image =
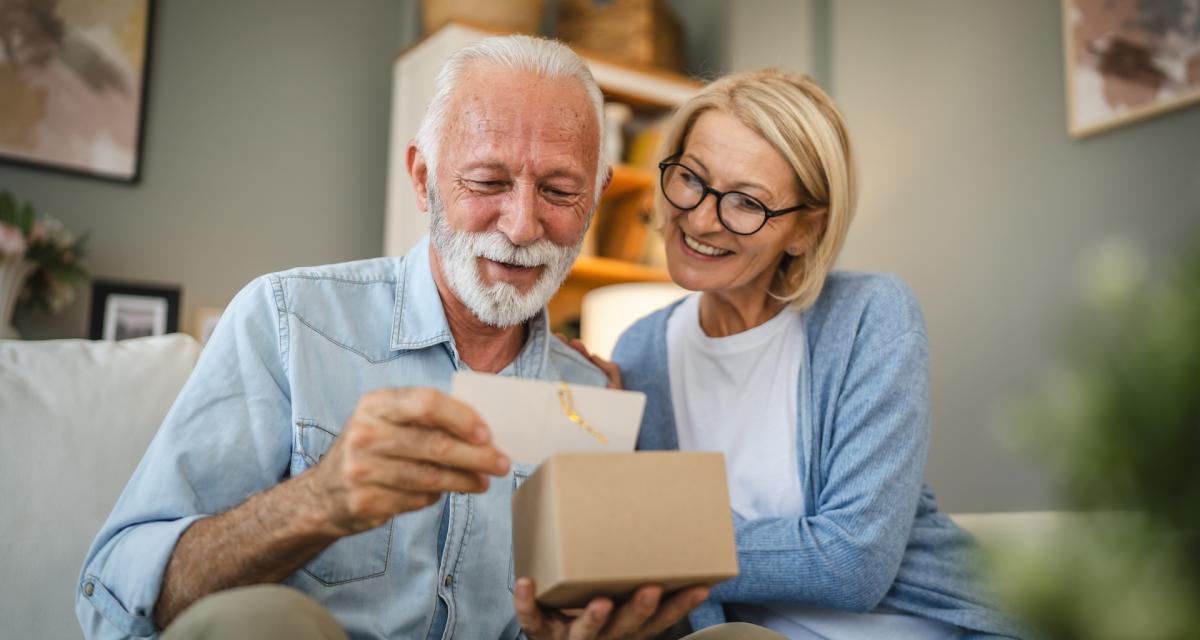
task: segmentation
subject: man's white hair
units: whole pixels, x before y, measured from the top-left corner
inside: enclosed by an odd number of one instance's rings
[[[603,96],[585,62],[566,46],[554,40],[520,35],[488,37],[458,50],[447,59],[436,76],[433,95],[416,136],[416,146],[423,156],[431,174],[436,172],[438,149],[450,99],[457,88],[463,71],[474,63],[479,62],[513,70],[525,71],[547,78],[567,78],[577,80],[585,90],[594,108],[597,126],[598,144],[597,170],[595,184],[595,199],[599,200],[608,168],[605,160],[604,139]]]

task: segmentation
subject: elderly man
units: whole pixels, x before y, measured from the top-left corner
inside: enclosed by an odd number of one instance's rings
[[[487,426],[471,408],[444,395],[454,371],[463,369],[603,386],[607,378],[584,358],[548,334],[544,305],[566,276],[609,173],[601,159],[601,94],[581,60],[560,44],[524,37],[488,39],[454,54],[441,71],[423,126],[406,159],[420,206],[431,215],[431,237],[403,257],[293,270],[257,278],[234,299],[137,470],[87,555],[77,590],[77,616],[90,638],[165,635],[181,637],[378,637],[383,638],[644,637],[668,627],[708,595],[699,586],[664,599],[658,587],[646,586],[621,608],[597,598],[576,618],[538,609],[531,581],[511,577],[510,499],[516,485],[511,462],[492,444]]]

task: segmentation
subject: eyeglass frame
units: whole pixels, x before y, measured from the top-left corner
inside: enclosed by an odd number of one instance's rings
[[[754,235],[762,229],[770,219],[805,209],[814,207],[810,202],[783,209],[773,210],[769,208],[759,199],[743,192],[734,190],[722,192],[714,188],[698,175],[696,171],[679,161],[681,154],[677,153],[666,158],[659,163],[660,175],[659,185],[663,196],[669,204],[682,211],[690,212],[698,208],[711,193],[716,198],[715,209],[716,216],[721,225],[728,231],[737,235],[748,236]],[[725,221],[721,213],[720,201],[728,194],[735,194],[745,197],[761,206],[764,214],[760,226],[753,231],[749,232],[742,232],[732,229]],[[688,207],[683,207],[672,201],[668,195],[665,183],[665,171],[672,165],[680,167],[693,175],[701,184],[702,189],[700,198],[695,205]]]

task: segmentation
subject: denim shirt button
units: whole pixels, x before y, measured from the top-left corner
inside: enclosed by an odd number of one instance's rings
[[[94,594],[94,586],[92,581],[88,581],[84,584],[83,591],[86,597],[90,597]]]
[[[444,579],[444,584],[446,587],[450,587],[452,585],[453,581],[453,577],[451,574],[447,574]]]

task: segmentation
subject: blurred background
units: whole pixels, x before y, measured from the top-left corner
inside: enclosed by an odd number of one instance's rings
[[[925,311],[931,343],[934,436],[927,475],[946,510],[959,512],[1045,509],[1059,506],[1043,472],[1015,449],[1007,420],[1011,406],[1052,369],[1082,301],[1088,258],[1116,242],[1138,256],[1136,263],[1151,279],[1195,238],[1200,215],[1200,108],[1186,107],[1080,139],[1068,135],[1062,4],[1049,0],[674,0],[657,4],[678,40],[657,64],[701,81],[734,71],[773,66],[811,75],[831,93],[849,120],[861,171],[861,203],[840,267],[898,273],[912,286]],[[198,309],[223,307],[240,287],[258,274],[293,267],[381,256],[388,196],[389,166],[394,64],[424,36],[422,3],[410,0],[212,0],[205,3],[161,0],[153,5],[140,177],[131,185],[0,163],[0,186],[78,233],[91,233],[84,265],[94,278],[173,283],[182,289],[180,328],[196,331]],[[88,332],[89,297],[86,285],[60,314],[21,309],[13,322],[26,339],[85,337]],[[555,33],[563,6],[550,0],[535,23],[541,33]]]

